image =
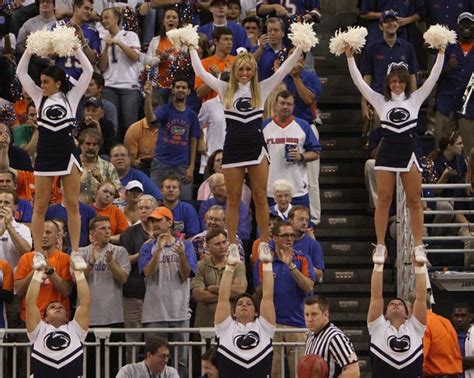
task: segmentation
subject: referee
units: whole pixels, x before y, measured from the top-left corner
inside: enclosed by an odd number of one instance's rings
[[[359,363],[353,346],[350,340],[342,331],[329,321],[329,307],[328,300],[323,296],[317,295],[305,299],[304,304],[304,311],[305,323],[310,332],[308,333],[305,348],[305,355],[316,354],[324,358],[328,365],[329,369],[329,373],[328,378],[336,377],[347,378],[351,378],[360,377]]]

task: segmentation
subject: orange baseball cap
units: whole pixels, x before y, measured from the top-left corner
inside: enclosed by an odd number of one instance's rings
[[[166,218],[169,220],[173,221],[173,215],[171,211],[168,208],[164,207],[159,207],[152,211],[153,212],[149,215],[148,219],[150,218],[154,218],[159,220],[165,217]]]

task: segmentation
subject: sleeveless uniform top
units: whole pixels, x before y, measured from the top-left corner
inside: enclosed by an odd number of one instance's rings
[[[70,174],[73,164],[81,170],[79,154],[72,135],[73,127],[76,121],[76,109],[92,77],[93,69],[89,61],[82,50],[77,50],[75,56],[82,66],[83,72],[76,84],[68,93],[58,92],[48,97],[43,96],[43,92],[30,77],[27,72],[31,54],[27,49],[23,55],[17,67],[17,75],[23,87],[31,97],[38,112],[38,130],[39,134],[37,148],[37,156],[35,160],[35,175],[42,176],[58,176]]]
[[[270,94],[298,62],[302,50],[298,47],[272,76],[260,82],[260,100],[261,105],[257,108],[253,108],[251,104],[252,96],[250,82],[245,84],[239,84],[232,101],[232,106],[228,109],[224,108],[226,123],[226,134],[224,143],[223,168],[242,167],[259,164],[265,156],[269,160],[262,129],[262,119],[265,101]],[[196,50],[192,49],[190,53],[192,65],[197,75],[212,89],[216,91],[223,102],[228,83],[218,79],[206,71],[202,65]]]
[[[404,377],[415,378],[423,376],[423,349],[422,342],[426,326],[422,325],[413,315],[402,324],[398,330],[382,315],[374,321],[368,324],[368,329],[370,336],[370,351],[372,370],[372,376],[375,378],[379,377],[386,378]]]
[[[83,373],[83,343],[87,335],[87,331],[82,329],[76,321],[73,320],[57,328],[43,321],[40,322],[32,333],[28,333],[29,340],[33,344],[32,349],[32,371],[35,378],[57,378],[62,377],[66,378],[81,377]]]
[[[384,96],[374,91],[363,79],[356,65],[354,58],[347,58],[348,62],[350,74],[356,86],[369,103],[373,106],[380,118],[381,127],[383,130],[382,144],[377,156],[375,169],[379,170],[407,172],[411,169],[412,164],[416,164],[419,171],[422,171],[421,166],[414,153],[416,144],[413,132],[413,130],[417,125],[419,109],[434,87],[441,73],[444,60],[444,54],[438,54],[436,61],[428,78],[422,86],[411,94],[407,99],[404,93],[398,96],[392,93],[392,99],[388,101],[385,100]]]
[[[272,325],[262,317],[258,317],[255,321],[244,325],[234,320],[229,316],[226,320],[215,326],[216,332],[218,339],[218,370],[223,377],[256,378],[263,378],[270,377],[271,372],[273,352],[272,341],[275,330],[275,326]]]

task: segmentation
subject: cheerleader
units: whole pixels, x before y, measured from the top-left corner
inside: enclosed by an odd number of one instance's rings
[[[81,168],[79,153],[72,134],[74,125],[76,121],[76,109],[91,80],[93,69],[88,59],[81,49],[77,49],[74,56],[79,60],[83,71],[76,85],[70,89],[69,82],[63,70],[56,66],[49,66],[43,70],[40,77],[41,83],[39,88],[28,74],[28,67],[32,54],[27,47],[17,67],[17,75],[24,89],[32,99],[38,112],[38,128],[39,134],[37,148],[37,154],[34,165],[35,183],[35,192],[32,228],[34,247],[39,252],[43,235],[45,214],[49,204],[54,176],[60,176],[64,190],[62,194],[68,216],[68,226],[73,253],[78,250],[80,234],[80,218],[78,201],[80,189]]]
[[[222,165],[227,191],[227,201],[226,218],[229,234],[230,248],[238,249],[236,242],[236,236],[238,224],[238,210],[240,205],[242,188],[246,168],[249,174],[253,197],[256,207],[256,219],[262,241],[258,249],[268,249],[268,234],[269,212],[267,197],[267,186],[269,167],[269,157],[262,131],[262,123],[263,107],[266,99],[275,88],[291,70],[299,60],[302,51],[302,47],[297,47],[289,57],[271,77],[258,83],[257,64],[252,54],[245,52],[239,54],[231,67],[230,78],[229,82],[221,81],[205,70],[194,47],[190,46],[191,61],[195,72],[209,87],[217,92],[223,103],[226,122],[226,136],[224,142],[224,152]]]
[[[403,185],[406,195],[406,202],[409,209],[413,236],[414,240],[416,261],[422,263],[427,261],[422,239],[423,233],[423,213],[421,201],[421,165],[415,154],[416,139],[414,130],[417,125],[419,109],[432,90],[440,75],[444,60],[444,47],[440,47],[437,58],[429,77],[421,87],[415,91],[411,90],[408,68],[405,63],[393,63],[389,65],[386,78],[384,82],[384,96],[372,90],[363,79],[354,61],[352,48],[347,47],[345,51],[349,67],[350,74],[356,86],[362,94],[376,110],[380,117],[383,130],[381,143],[375,164],[378,202],[375,212],[375,226],[377,241],[374,257],[374,262],[379,261],[383,264],[385,259],[386,249],[384,241],[388,222],[388,214],[393,195],[396,177],[396,172],[400,172]]]

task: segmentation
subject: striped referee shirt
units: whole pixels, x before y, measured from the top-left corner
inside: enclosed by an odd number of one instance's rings
[[[316,354],[322,356],[327,363],[329,368],[329,373],[328,378],[335,377],[340,375],[344,366],[354,363],[358,361],[354,348],[349,338],[339,329],[333,323],[329,322],[318,333],[308,332],[305,347],[305,355]]]

